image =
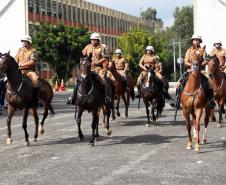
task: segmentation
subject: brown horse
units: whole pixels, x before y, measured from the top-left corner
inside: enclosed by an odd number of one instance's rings
[[[125,87],[123,83],[123,77],[117,72],[114,62],[109,68],[109,69],[112,73],[116,81],[116,85],[115,94],[117,98],[116,111],[117,109],[117,116],[120,116],[119,107],[120,102],[120,98],[122,98],[123,101],[125,106],[125,116],[127,119],[128,115],[128,110],[130,103],[130,97],[131,97],[133,101],[135,99],[134,86],[134,82],[132,77],[128,75],[126,77],[127,82],[127,86],[128,88]]]
[[[225,74],[220,69],[220,63],[219,59],[215,56],[211,57],[208,63],[208,72],[210,77],[210,81],[213,88],[214,95],[214,99],[215,99],[218,105],[219,109],[219,120],[217,126],[217,127],[221,127],[222,125],[223,118],[222,114],[225,113],[224,107],[224,103],[226,98],[226,87]]]
[[[27,120],[29,109],[32,109],[33,116],[35,121],[35,128],[34,141],[37,141],[38,133],[39,119],[37,113],[37,104],[35,100],[34,90],[31,81],[28,77],[22,75],[21,71],[18,69],[18,65],[14,59],[9,53],[4,54],[0,54],[0,71],[6,75],[8,79],[7,95],[8,107],[8,114],[7,121],[8,133],[7,144],[12,144],[11,133],[11,120],[16,110],[19,109],[23,110],[23,119],[22,126],[24,130],[25,134],[25,141],[26,145],[29,145],[29,136],[27,130]],[[39,82],[40,94],[40,98],[44,103],[44,111],[43,118],[41,122],[41,126],[40,133],[45,133],[43,128],[45,120],[48,114],[48,110],[50,110],[53,116],[54,112],[51,103],[53,96],[53,92],[52,88],[46,80],[40,79]]]
[[[195,51],[193,52],[192,52],[190,56],[191,58],[190,63],[191,61],[191,70],[189,73],[188,79],[180,97],[180,99],[183,109],[183,113],[185,120],[188,133],[188,138],[187,149],[192,149],[192,141],[191,130],[190,115],[192,116],[192,120],[194,128],[195,150],[195,151],[199,152],[200,151],[200,147],[199,143],[200,143],[199,137],[200,127],[200,121],[203,111],[204,107],[206,112],[204,120],[205,126],[205,131],[204,133],[202,142],[206,144],[206,133],[209,120],[210,109],[208,107],[207,103],[207,99],[203,84],[203,78],[204,78],[201,73],[201,68],[203,59],[202,58],[200,54]]]

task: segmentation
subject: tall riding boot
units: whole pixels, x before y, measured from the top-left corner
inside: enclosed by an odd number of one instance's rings
[[[139,81],[137,84],[138,96],[137,94],[136,98],[140,98],[140,87],[141,85]]]
[[[168,91],[164,86],[163,88],[163,92],[164,96],[166,99],[171,100],[172,99],[168,92]]]
[[[68,98],[66,103],[69,104],[75,105],[76,104],[77,90],[78,86],[77,88],[78,84],[76,81],[75,83],[72,95]]]
[[[211,110],[212,109],[216,106],[216,104],[214,100],[213,93],[213,89],[209,89],[208,98],[208,106]]]
[[[174,100],[173,98],[170,104],[170,106],[174,108],[179,109],[180,105],[180,98],[179,100],[180,94],[180,87],[177,87],[176,90],[176,96]]]

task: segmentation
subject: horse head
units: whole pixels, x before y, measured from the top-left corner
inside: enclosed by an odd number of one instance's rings
[[[219,68],[220,64],[220,62],[217,56],[215,55],[211,57],[209,57],[208,64],[208,72],[211,79],[212,79],[215,74]]]
[[[82,57],[80,60],[80,73],[82,78],[88,77],[87,76],[91,70],[91,65],[92,59],[91,61],[92,55],[91,53],[88,57]]]
[[[200,72],[202,63],[203,61],[203,57],[201,53],[199,51],[195,50],[191,52],[190,55],[190,59],[192,72]]]
[[[18,69],[18,64],[17,64],[12,56],[10,56],[10,52],[4,54],[0,53],[0,73],[4,74],[7,73],[5,74],[10,73],[8,72],[16,68]]]

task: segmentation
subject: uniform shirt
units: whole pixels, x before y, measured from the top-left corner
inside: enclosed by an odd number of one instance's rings
[[[143,58],[141,58],[139,63],[140,63],[148,68],[153,67],[155,67],[155,65],[157,61],[156,55],[150,55],[146,54],[141,57]]]
[[[194,48],[193,46],[189,48],[186,52],[184,60],[185,64],[187,63],[191,63],[191,53],[194,51],[198,52],[203,58],[204,60],[206,53],[205,49],[200,47],[196,48]]]
[[[27,62],[31,60],[33,60],[37,61],[37,53],[35,48],[31,47],[30,48],[22,47],[22,49],[21,47],[16,55],[15,59],[18,64],[22,64]],[[21,69],[33,69],[33,70],[35,69],[35,65],[28,67],[21,67]]]
[[[101,46],[103,45],[98,44],[97,46],[92,46],[94,45],[90,44],[88,45],[84,48],[82,52],[84,56],[89,56],[92,52],[92,62],[96,63],[103,58],[106,58],[107,56],[106,50],[105,47]]]
[[[213,48],[210,53],[210,56],[212,56],[216,55],[220,62],[221,67],[222,66],[225,66],[225,62],[226,50],[224,48],[216,49],[218,48]]]
[[[118,70],[124,70],[126,66],[127,62],[128,63],[125,59],[126,58],[123,57],[119,58],[114,58],[113,61],[115,65],[117,71]]]

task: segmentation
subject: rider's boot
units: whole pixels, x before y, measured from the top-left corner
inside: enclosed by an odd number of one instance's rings
[[[68,98],[66,103],[69,104],[75,105],[76,104],[77,90],[77,85],[78,87],[77,83],[78,84],[76,81],[75,83],[72,95]]]
[[[168,91],[164,86],[163,88],[163,92],[164,96],[166,99],[171,100],[172,99],[168,92]]]
[[[180,99],[179,101],[180,93],[180,89],[179,91],[180,87],[177,87],[176,90],[176,97],[173,99],[172,100],[170,104],[170,106],[174,108],[179,109],[180,105]]]

